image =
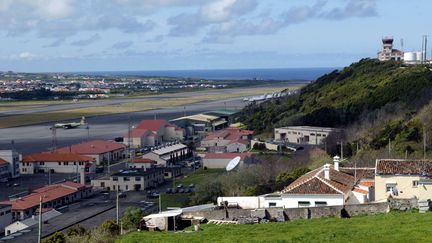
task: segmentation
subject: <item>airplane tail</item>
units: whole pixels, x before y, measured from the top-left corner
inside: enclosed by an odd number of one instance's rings
[[[84,116],[82,116],[80,124],[82,125],[86,124],[86,120]]]

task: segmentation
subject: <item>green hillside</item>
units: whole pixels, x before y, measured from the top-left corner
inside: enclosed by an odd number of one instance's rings
[[[432,214],[428,213],[424,214],[420,214],[415,212],[391,212],[393,213],[370,216],[355,217],[348,219],[332,218],[328,218],[308,220],[302,220],[290,222],[249,225],[202,225],[203,230],[199,232],[181,232],[177,233],[153,232],[138,232],[127,234],[117,241],[123,243],[144,242],[423,242],[428,242],[432,233],[432,228],[429,226],[432,221]]]
[[[305,125],[347,128],[351,132],[347,142],[361,141],[368,149],[378,150],[386,146],[389,139],[397,142],[395,149],[400,152],[408,151],[412,153],[419,149],[417,145],[422,138],[423,130],[425,123],[429,123],[430,117],[423,115],[419,117],[420,111],[428,104],[432,97],[432,72],[429,67],[420,65],[408,67],[402,67],[400,62],[390,61],[383,62],[373,59],[364,59],[341,70],[336,70],[321,77],[315,82],[303,88],[298,95],[291,97],[269,101],[259,104],[251,104],[242,111],[241,119],[249,128],[259,132],[271,131],[274,127],[293,125]],[[346,151],[350,154],[350,146]]]

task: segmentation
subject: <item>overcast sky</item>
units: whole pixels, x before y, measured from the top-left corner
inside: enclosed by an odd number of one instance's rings
[[[424,0],[221,0],[0,0],[0,70],[27,71],[95,71],[201,69],[247,68],[324,67],[338,67],[347,65],[363,57],[374,57],[381,46],[380,40],[382,36],[394,36],[396,47],[400,49],[400,38],[404,38],[404,50],[421,49],[421,35],[430,33],[432,1]]]

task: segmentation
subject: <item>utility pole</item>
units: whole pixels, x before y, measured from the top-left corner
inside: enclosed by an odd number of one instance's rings
[[[183,116],[186,117],[186,106],[184,106],[184,109]]]
[[[424,126],[423,133],[423,150],[424,154],[423,158],[425,161],[426,157],[426,136],[427,136],[425,127]]]
[[[119,184],[117,187],[116,198],[116,223],[119,224],[119,190],[118,186],[119,188]]]
[[[39,211],[38,228],[38,243],[41,243],[42,227],[42,203],[43,199],[42,196],[40,196]]]
[[[340,144],[341,148],[340,146],[341,154],[341,162],[343,159],[343,140],[341,140]]]
[[[389,138],[388,147],[388,155],[390,159],[391,157],[391,138]]]
[[[160,213],[162,208],[161,205],[161,194],[159,191],[159,213]]]

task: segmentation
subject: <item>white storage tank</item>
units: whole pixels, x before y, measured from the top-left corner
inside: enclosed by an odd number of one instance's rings
[[[416,53],[416,61],[422,61],[423,59],[423,53],[419,51],[417,52]]]
[[[404,55],[404,61],[407,62],[415,62],[417,58],[416,52],[405,52]]]

